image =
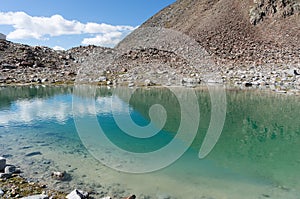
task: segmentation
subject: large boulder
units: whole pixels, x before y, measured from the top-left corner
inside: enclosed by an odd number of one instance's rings
[[[0,173],[2,170],[3,172],[6,166],[6,159],[4,157],[0,157]]]

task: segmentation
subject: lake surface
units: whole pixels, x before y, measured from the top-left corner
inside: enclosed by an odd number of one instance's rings
[[[300,198],[300,105],[299,96],[287,96],[265,92],[226,90],[226,100],[214,101],[212,93],[205,89],[167,88],[143,88],[139,89],[117,88],[97,88],[89,86],[75,87],[51,87],[34,86],[30,87],[0,87],[0,155],[7,157],[8,162],[20,166],[24,172],[23,176],[45,182],[51,187],[68,191],[77,188],[94,191],[100,197],[109,195],[120,197],[135,194],[142,198],[170,198],[235,199],[288,198],[295,199]],[[51,178],[51,171],[66,171],[69,177],[62,183]],[[214,140],[207,144],[214,146],[204,158],[199,158],[200,147],[209,140]],[[220,135],[207,133],[213,120],[223,128]],[[224,113],[225,122],[223,127],[222,118],[215,119],[214,110],[215,105],[218,117]],[[170,151],[167,146],[174,144]],[[29,154],[33,152],[41,152],[34,155]],[[223,93],[217,89],[214,93]]]

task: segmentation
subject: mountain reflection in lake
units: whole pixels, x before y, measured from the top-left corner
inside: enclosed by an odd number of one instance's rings
[[[102,88],[97,88],[92,95],[73,94],[73,87],[3,87],[0,91],[0,141],[1,155],[7,156],[8,162],[18,164],[23,169],[24,175],[44,181],[55,188],[65,189],[69,187],[95,190],[104,196],[113,192],[117,195],[125,195],[131,193],[158,198],[168,195],[175,198],[262,198],[266,197],[275,198],[300,198],[300,121],[300,104],[299,97],[293,96],[287,96],[249,91],[239,91],[227,90],[227,111],[225,123],[221,136],[211,153],[206,158],[199,160],[198,154],[209,125],[211,117],[211,102],[209,92],[204,89],[197,89],[196,93],[200,112],[200,120],[197,135],[193,142],[184,155],[171,165],[161,170],[145,174],[132,174],[119,172],[105,166],[91,156],[79,138],[74,120],[74,116],[87,119],[95,116],[108,138],[116,145],[124,150],[141,153],[145,153],[158,150],[173,141],[180,126],[181,119],[180,104],[175,95],[166,88],[141,88],[134,91],[127,88],[120,88],[116,93],[114,89]],[[156,104],[163,105],[167,117],[160,120],[166,120],[159,132],[151,138],[137,139],[124,133],[116,123],[114,114],[125,118],[128,113],[136,124],[143,127],[149,125],[150,120],[149,109]],[[72,176],[72,180],[57,184],[50,176],[50,172],[54,170],[65,170]],[[195,90],[178,88],[188,101],[189,92]],[[25,155],[39,150],[42,155],[27,157]],[[113,151],[104,151],[104,158],[111,158]],[[121,168],[123,164],[112,159],[110,163]],[[159,118],[154,123],[153,130],[161,125]],[[129,91],[130,95],[129,105],[126,101]],[[89,132],[97,131],[90,126]],[[72,106],[72,101],[76,98],[76,103]],[[90,149],[92,153],[97,149]],[[94,102],[89,104],[90,99]]]

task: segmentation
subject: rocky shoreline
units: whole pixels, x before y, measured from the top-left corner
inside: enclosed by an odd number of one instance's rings
[[[206,67],[202,66],[198,68],[189,66],[189,62],[184,58],[171,51],[161,50],[154,48],[146,48],[127,51],[117,57],[114,49],[92,46],[81,47],[73,48],[67,51],[58,51],[45,47],[32,47],[3,40],[0,40],[0,86],[15,85],[44,84],[49,85],[83,83],[89,83],[99,85],[145,86],[182,86],[193,87],[202,86],[208,83],[214,83],[223,84],[229,88],[237,88],[241,89],[250,88],[266,89],[282,93],[299,94],[300,86],[300,69],[299,65],[291,64],[275,64],[267,66],[257,65],[244,65],[240,64],[236,66],[230,64],[221,66],[215,63],[211,66]]]
[[[87,192],[75,189],[69,193],[61,190],[59,191],[54,189],[50,187],[46,184],[35,180],[26,178],[22,171],[14,165],[8,164],[6,162],[6,158],[0,156],[0,198],[10,198],[33,199],[65,199],[63,198],[72,199],[94,199],[95,195],[93,191]],[[57,171],[52,173],[51,175],[54,180],[61,181],[65,181],[68,175],[66,172],[59,172]],[[122,199],[135,199],[136,197],[135,195],[131,195],[127,197],[122,197]],[[99,197],[102,199],[113,199],[109,195],[104,197]]]

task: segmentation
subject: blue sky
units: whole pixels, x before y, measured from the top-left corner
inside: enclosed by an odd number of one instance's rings
[[[87,0],[83,1],[67,0],[0,0],[0,32],[7,35],[7,39],[14,42],[23,43],[31,45],[42,45],[56,48],[57,49],[62,48],[67,49],[75,46],[92,44],[112,47],[128,34],[135,28],[141,24],[164,7],[176,1],[174,0]]]

